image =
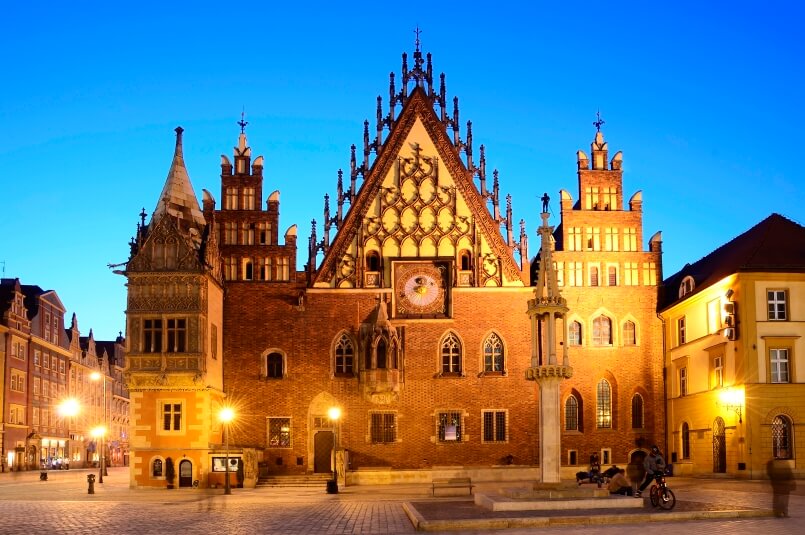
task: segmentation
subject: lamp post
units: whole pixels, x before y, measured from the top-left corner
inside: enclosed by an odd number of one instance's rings
[[[98,482],[103,484],[103,477],[106,472],[105,453],[105,439],[107,419],[106,387],[106,375],[94,370],[90,375],[90,378],[94,381],[101,380],[103,389],[103,425],[95,429],[101,431],[100,437],[101,439],[101,447],[99,467],[99,477]]]
[[[331,482],[328,486],[328,493],[338,493],[338,480],[337,476],[338,464],[337,454],[338,442],[338,422],[341,416],[341,409],[338,407],[331,407],[328,411],[328,416],[333,425],[334,430],[333,431],[334,435],[332,456],[333,462],[333,478]]]
[[[219,414],[219,418],[223,425],[223,429],[225,448],[225,479],[224,488],[225,488],[224,495],[230,495],[231,493],[229,458],[229,425],[234,417],[234,412],[232,408],[228,407],[223,407]]]

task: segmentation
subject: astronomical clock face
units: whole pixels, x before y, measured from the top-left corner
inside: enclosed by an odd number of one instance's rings
[[[448,289],[449,272],[448,263],[431,261],[425,262],[395,262],[394,266],[395,284],[394,282],[396,304],[395,309],[397,317],[415,317],[442,318],[447,317]]]

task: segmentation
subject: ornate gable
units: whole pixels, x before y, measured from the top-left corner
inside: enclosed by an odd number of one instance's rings
[[[134,256],[129,262],[127,268],[127,272],[158,271],[202,271],[202,266],[194,240],[186,236],[180,229],[173,217],[166,215],[149,224],[147,238]]]
[[[450,279],[467,286],[523,286],[523,275],[512,254],[513,248],[506,244],[499,231],[499,224],[485,208],[485,200],[473,182],[473,174],[464,163],[455,144],[449,139],[443,122],[435,113],[431,99],[422,87],[417,86],[407,98],[399,117],[394,121],[388,138],[377,150],[378,154],[331,247],[327,249],[321,266],[313,278],[313,284],[322,287],[387,287],[391,285],[391,259],[439,258],[453,261],[454,269]]]

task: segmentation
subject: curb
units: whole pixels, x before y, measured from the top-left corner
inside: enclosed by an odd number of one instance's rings
[[[730,510],[650,513],[622,515],[571,516],[549,517],[529,517],[490,519],[468,519],[426,520],[410,502],[405,502],[402,507],[416,531],[434,532],[441,531],[472,530],[496,530],[518,528],[538,528],[568,526],[593,526],[603,524],[625,524],[687,521],[692,520],[718,520],[774,517],[774,512],[770,510]]]

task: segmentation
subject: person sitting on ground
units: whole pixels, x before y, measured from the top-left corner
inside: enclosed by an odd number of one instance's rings
[[[602,475],[607,479],[611,479],[612,478],[621,470],[617,465],[614,465],[608,469],[604,471]]]
[[[631,496],[632,494],[632,485],[626,477],[625,474],[625,469],[619,468],[615,474],[610,479],[607,487],[611,495],[612,494]]]
[[[645,479],[639,488],[634,494],[635,497],[640,497],[643,490],[650,485],[654,479],[663,475],[666,464],[661,454],[658,445],[653,445],[649,454],[644,461],[644,467],[646,471]]]

